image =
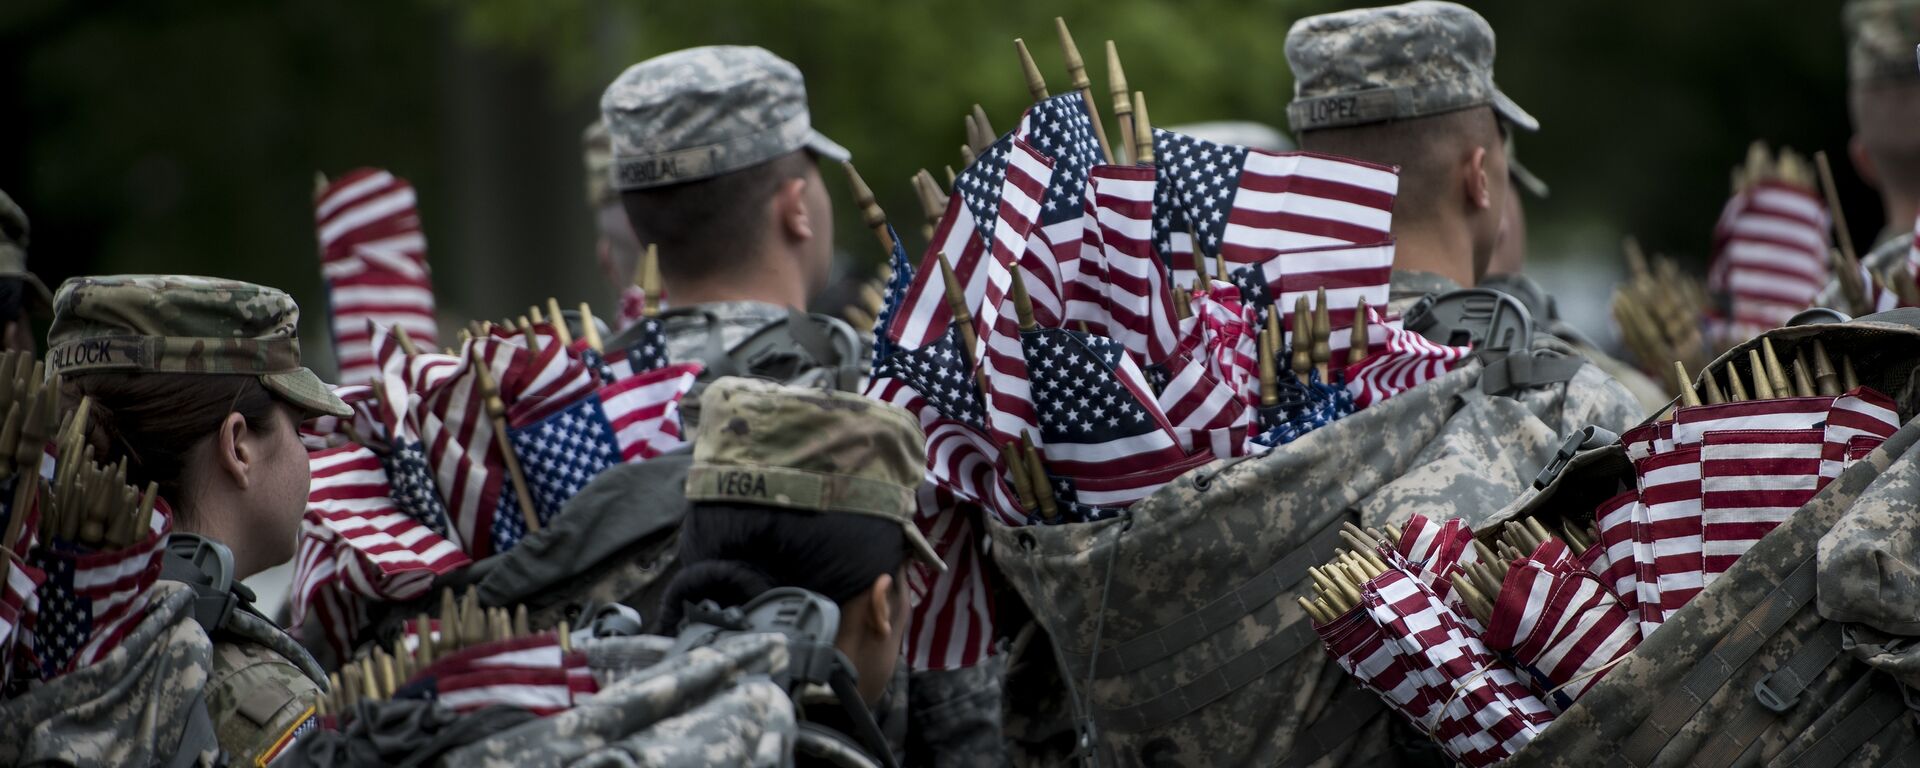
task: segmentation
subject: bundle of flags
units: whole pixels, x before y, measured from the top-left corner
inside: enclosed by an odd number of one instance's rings
[[[1441,374],[1464,358],[1468,350],[1429,344],[1384,315],[1393,256],[1389,218],[1398,181],[1395,169],[1309,153],[1270,153],[1156,130],[1150,134],[1157,161],[1124,166],[1106,162],[1079,91],[1040,99],[1009,133],[973,148],[974,160],[956,176],[928,248],[915,269],[898,245],[874,344],[874,366],[867,393],[918,413],[929,441],[929,477],[939,487],[1010,525],[1087,521],[1111,516],[1185,471],[1210,461],[1267,449]],[[1260,369],[1263,355],[1283,360],[1289,349],[1312,369],[1283,380]],[[1317,297],[1318,327],[1293,305]]]
[[[1560,509],[1557,524],[1528,516],[1476,536],[1463,521],[1413,518],[1405,528],[1361,529],[1351,526],[1342,534],[1350,548],[1313,573],[1315,596],[1299,600],[1336,661],[1438,741],[1466,766],[1496,763],[1600,681],[1612,667],[1850,464],[1868,454],[1896,430],[1899,418],[1891,398],[1858,382],[1848,355],[1835,366],[1818,340],[1791,350],[1796,366],[1783,366],[1770,338],[1750,347],[1744,373],[1730,363],[1702,378],[1702,388],[1711,402],[1701,403],[1691,387],[1673,416],[1630,430],[1620,441],[1634,468],[1634,487],[1598,505],[1589,523]]]
[[[1683,393],[1683,405],[1671,417],[1641,426],[1622,435],[1622,444],[1634,464],[1636,487],[1604,505],[1596,516],[1598,538],[1607,548],[1594,565],[1638,621],[1644,634],[1651,632],[1714,580],[1755,543],[1806,502],[1853,461],[1869,453],[1899,427],[1897,408],[1888,396],[1858,382],[1850,355],[1842,355],[1837,366],[1817,339],[1793,350],[1792,365],[1783,365],[1769,337],[1750,351],[1746,375],[1729,363],[1722,372],[1706,371],[1697,394],[1691,383]]]
[[[1763,331],[1784,325],[1793,315],[1811,305],[1832,274],[1828,255],[1831,220],[1818,192],[1812,166],[1791,149],[1783,149],[1775,158],[1761,142],[1752,144],[1746,166],[1736,170],[1734,194],[1721,213],[1714,231],[1714,248],[1707,287],[1727,302],[1718,337],[1734,339],[1750,338]]]
[[[572,648],[570,627],[563,621],[555,631],[530,632],[526,607],[482,609],[472,591],[456,601],[451,590],[442,590],[440,619],[428,619],[424,614],[403,624],[401,634],[385,646],[373,646],[331,676],[329,693],[319,704],[321,726],[336,730],[363,711],[357,705],[363,701],[431,699],[459,714],[495,706],[511,706],[541,717],[565,711],[599,690],[585,653]]]
[[[700,372],[698,364],[662,365],[661,355],[618,354],[610,364],[587,339],[573,340],[564,323],[544,318],[467,334],[458,350],[422,351],[397,327],[376,327],[371,331],[378,373],[369,383],[335,390],[356,412],[350,419],[318,419],[305,426],[313,477],[296,563],[291,611],[295,627],[313,619],[333,650],[343,653],[352,648],[368,601],[405,601],[422,595],[438,576],[513,547],[525,535],[549,523],[581,488],[608,466],[645,460],[683,444],[678,405]]]
[[[60,414],[58,389],[28,352],[0,352],[0,405],[10,426],[0,447],[0,696],[96,663],[121,646],[127,635],[147,617],[148,595],[158,578],[173,514],[152,483],[143,490],[128,486],[126,465],[96,465],[85,445],[91,405],[85,400],[75,410]]]
[[[414,339],[432,348],[437,342],[434,298],[414,190],[407,181],[381,169],[361,168],[328,182],[323,177],[316,193],[316,220],[322,272],[326,283],[335,354],[343,383],[363,383],[378,372],[371,328],[376,326],[401,327]]]

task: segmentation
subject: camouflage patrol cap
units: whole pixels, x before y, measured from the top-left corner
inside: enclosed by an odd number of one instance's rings
[[[945,567],[914,523],[915,494],[925,473],[925,442],[916,419],[902,408],[849,393],[783,385],[757,379],[726,377],[715,380],[700,397],[701,416],[686,484],[686,498],[695,502],[736,502],[776,508],[869,515],[899,523],[918,558],[943,571]]]
[[[43,315],[51,310],[51,295],[42,281],[27,269],[27,252],[30,230],[28,218],[24,212],[5,191],[0,191],[0,277],[13,277],[21,279],[26,285],[25,303],[30,309]]]
[[[708,46],[669,53],[632,65],[604,91],[600,105],[611,140],[613,165],[610,181],[615,190],[645,189],[708,178],[747,168],[804,148],[825,159],[841,163],[851,157],[845,148],[812,129],[802,74],[794,65],[760,47]]]
[[[609,177],[612,166],[612,154],[609,135],[603,121],[597,118],[586,126],[582,134],[582,147],[585,170],[587,200],[590,207],[598,207],[618,199],[609,182]]]
[[[72,278],[63,284],[56,295],[47,357],[51,373],[66,376],[96,372],[156,372],[206,374],[254,374],[273,392],[307,412],[345,417],[353,412],[309,369],[302,367],[297,333],[298,307],[291,297],[277,289],[239,281],[180,275],[125,275]]]
[[[1424,117],[1486,105],[1512,125],[1526,131],[1538,130],[1538,122],[1494,85],[1495,33],[1477,12],[1452,2],[1422,0],[1401,5],[1343,11],[1300,19],[1291,27],[1285,42],[1285,54],[1295,78],[1295,95],[1288,109],[1289,125],[1297,132]]]
[[[1916,66],[1916,45],[1920,45],[1920,0],[1851,0],[1843,8],[1843,23],[1848,38],[1850,79],[1855,82],[1898,79],[1913,79],[1920,76],[1920,66]]]

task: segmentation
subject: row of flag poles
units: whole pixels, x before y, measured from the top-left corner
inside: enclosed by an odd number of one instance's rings
[[[1405,528],[1347,529],[1347,548],[1313,573],[1312,594],[1298,598],[1334,661],[1427,733],[1463,766],[1491,765],[1513,754],[1758,543],[1849,466],[1880,446],[1900,425],[1896,406],[1890,397],[1859,382],[1851,356],[1830,357],[1820,338],[1804,340],[1781,353],[1769,337],[1693,381],[1679,362],[1678,379],[1687,382],[1679,408],[1622,435],[1619,443],[1632,466],[1631,486],[1589,510],[1553,504],[1553,520],[1524,516],[1478,536],[1461,520],[1435,521],[1416,516]]]

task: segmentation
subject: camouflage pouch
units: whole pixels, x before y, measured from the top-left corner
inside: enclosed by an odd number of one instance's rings
[[[1911,522],[1920,497],[1920,421],[1915,421],[1914,361],[1920,358],[1920,330],[1905,322],[1870,319],[1845,324],[1789,327],[1766,333],[1783,350],[1817,337],[1831,354],[1852,356],[1863,384],[1893,395],[1905,425],[1871,454],[1849,466],[1655,630],[1507,764],[1517,766],[1907,765],[1920,761],[1920,739],[1897,677],[1914,662],[1911,590],[1894,587],[1920,565],[1920,533]],[[1574,454],[1526,495],[1478,528],[1484,541],[1505,521],[1533,517],[1555,531],[1563,521],[1582,527],[1611,499],[1635,486],[1629,449],[1618,444]],[[1711,369],[1745,358],[1758,340],[1730,349]]]
[[[1594,415],[1575,403],[1585,390],[1612,382],[1587,365],[1569,383],[1493,397],[1480,392],[1481,366],[1470,364],[1262,455],[1208,465],[1171,482],[1116,519],[1086,524],[1022,527],[991,526],[993,557],[1053,643],[1031,642],[1024,647],[1052,653],[1083,743],[1105,765],[1395,765],[1416,747],[1398,745],[1379,699],[1354,685],[1321,650],[1309,620],[1291,598],[1309,567],[1332,555],[1341,522],[1402,522],[1413,514],[1478,519],[1499,509],[1521,491],[1554,457],[1561,434]],[[1011,701],[1011,723],[1042,723],[1062,713],[1021,711],[1053,697],[1019,697]],[[1012,658],[1010,671],[1044,668],[1046,660]]]

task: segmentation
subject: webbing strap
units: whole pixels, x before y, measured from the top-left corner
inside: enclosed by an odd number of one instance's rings
[[[1094,656],[1093,672],[1096,677],[1105,678],[1134,672],[1167,658],[1232,626],[1247,616],[1269,605],[1305,580],[1309,567],[1331,559],[1342,542],[1339,533],[1343,515],[1312,536],[1306,544],[1286,555],[1262,572],[1204,606],[1159,628],[1100,652]],[[1088,656],[1064,651],[1069,669],[1086,669]]]
[[[1827,622],[1818,627],[1814,636],[1792,654],[1780,667],[1757,682],[1754,691],[1756,701],[1741,709],[1737,718],[1729,726],[1716,730],[1701,751],[1692,757],[1692,765],[1717,768],[1737,764],[1748,753],[1767,728],[1798,703],[1799,696],[1841,653],[1840,624]]]
[[[1742,617],[1738,624],[1689,670],[1678,686],[1657,700],[1636,730],[1623,741],[1611,765],[1648,766],[1706,703],[1718,691],[1748,662],[1784,624],[1816,595],[1816,556],[1810,555]]]
[[[1363,728],[1385,710],[1385,703],[1370,691],[1349,690],[1343,698],[1323,712],[1320,717],[1297,734],[1288,758],[1278,768],[1306,768],[1350,741]]]
[[[189,707],[188,717],[174,753],[166,764],[167,768],[187,768],[200,764],[200,759],[204,754],[219,750],[218,736],[207,707],[206,693],[204,686],[195,696]]]
[[[1875,688],[1865,701],[1793,761],[1793,765],[1808,768],[1834,768],[1885,730],[1888,724],[1904,716],[1906,709],[1903,699],[1895,688],[1876,680],[1871,682]],[[1910,746],[1906,751],[1911,756],[1916,751]]]
[[[1163,725],[1193,712],[1264,676],[1267,672],[1292,659],[1319,639],[1308,618],[1301,618],[1283,629],[1267,641],[1202,674],[1191,682],[1141,703],[1114,709],[1101,709],[1097,719],[1105,726],[1118,731],[1139,732]]]
[[[1915,740],[1907,745],[1900,753],[1879,768],[1920,768],[1920,740]]]

